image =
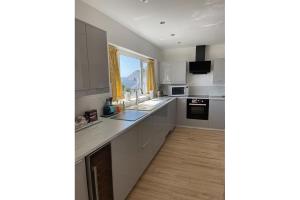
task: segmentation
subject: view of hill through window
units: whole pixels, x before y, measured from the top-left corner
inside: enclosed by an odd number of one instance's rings
[[[146,92],[146,73],[147,63],[142,61],[142,60],[132,57],[126,56],[121,54],[120,57],[120,72],[122,84],[123,92],[138,89],[143,89],[144,92]]]

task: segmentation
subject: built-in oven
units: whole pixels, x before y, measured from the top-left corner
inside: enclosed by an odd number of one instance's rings
[[[204,120],[208,120],[209,106],[209,99],[187,98],[187,108],[186,117],[189,119],[195,119]]]

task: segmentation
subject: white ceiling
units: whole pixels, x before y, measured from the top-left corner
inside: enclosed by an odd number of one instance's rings
[[[139,0],[82,0],[117,21],[142,37],[153,43],[162,49],[169,48],[203,45],[207,45],[220,43],[224,43],[225,39],[225,10],[225,0],[148,0],[148,3],[143,3]],[[160,25],[160,21],[166,21],[164,25]],[[172,33],[177,34],[173,37],[169,35],[174,34]],[[181,44],[177,44],[180,40]]]

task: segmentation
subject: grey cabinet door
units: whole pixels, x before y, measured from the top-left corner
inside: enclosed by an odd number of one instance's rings
[[[87,42],[88,57],[89,65],[90,89],[95,89],[108,88],[109,86],[108,62],[107,45],[107,39],[106,32],[99,29],[90,25],[86,24]]]
[[[168,104],[168,119],[169,131],[170,131],[175,127],[176,123],[176,118],[177,108],[176,104],[177,100],[176,99],[174,100]]]
[[[139,160],[138,162],[139,157],[138,152],[139,152],[138,139],[138,127],[134,127],[128,131],[129,132],[124,133],[115,139],[111,142],[112,152],[112,166],[113,178],[114,200],[124,200],[134,186],[138,179],[140,175],[139,170]]]
[[[210,100],[209,104],[209,127],[211,128],[220,129],[224,129],[225,127],[225,100]]]
[[[88,64],[87,49],[86,38],[85,23],[78,20],[76,20],[75,23],[75,89],[78,90],[84,90],[89,88],[89,75]]]
[[[85,161],[83,160],[79,161],[75,166],[75,200],[89,200],[88,194],[87,181],[86,176],[86,172]]]
[[[223,58],[218,58],[220,59],[216,59],[212,62],[214,62],[213,73],[213,80],[214,84],[223,84],[221,85],[225,84],[225,59]]]
[[[151,116],[145,119],[138,125],[139,129],[139,154],[140,169],[139,171],[141,175],[145,169],[146,169],[153,157],[154,153],[153,154],[154,135],[153,123],[154,117],[152,114]]]
[[[153,114],[152,136],[153,140],[153,156],[157,153],[163,143],[165,139],[165,137],[168,131],[167,116],[168,112],[167,107],[168,109],[167,105],[161,108]]]

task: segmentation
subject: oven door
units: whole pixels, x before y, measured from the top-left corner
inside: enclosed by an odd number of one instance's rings
[[[189,119],[193,119],[208,120],[209,106],[209,100],[207,99],[187,99],[187,110],[186,117]]]

